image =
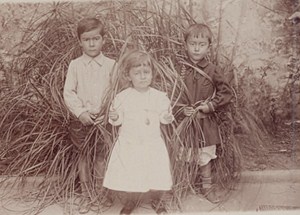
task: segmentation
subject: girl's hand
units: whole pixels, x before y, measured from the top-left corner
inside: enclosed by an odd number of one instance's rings
[[[209,113],[210,111],[210,109],[208,105],[206,104],[202,104],[198,106],[197,109],[202,112],[205,113]]]
[[[195,109],[193,107],[187,106],[188,107],[184,107],[183,111],[184,115],[189,117],[190,116],[195,112]]]
[[[93,116],[94,118],[94,116],[88,112],[83,112],[78,118],[84,126],[86,126],[94,124]]]
[[[174,118],[171,112],[164,114],[163,118],[168,124],[172,122]]]
[[[118,111],[113,110],[109,112],[109,118],[113,121],[114,121],[118,120],[119,116],[117,112]]]

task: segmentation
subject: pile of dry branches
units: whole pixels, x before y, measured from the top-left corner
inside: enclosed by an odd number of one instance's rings
[[[37,212],[50,204],[57,203],[76,203],[79,186],[78,181],[77,163],[79,154],[74,151],[68,135],[68,124],[72,115],[67,111],[62,96],[63,85],[68,65],[70,61],[81,54],[77,41],[75,30],[77,21],[88,14],[92,14],[104,20],[107,26],[108,34],[103,52],[107,55],[118,60],[127,47],[135,41],[137,45],[151,53],[155,60],[155,69],[158,73],[158,77],[155,83],[155,87],[169,93],[173,107],[178,104],[178,98],[184,89],[183,83],[175,70],[177,59],[182,57],[184,48],[181,42],[182,31],[187,23],[194,23],[188,12],[177,2],[168,5],[166,0],[159,3],[155,1],[136,2],[132,1],[107,1],[98,3],[90,3],[85,5],[85,14],[76,11],[76,4],[68,3],[55,3],[46,15],[33,21],[24,35],[22,44],[27,43],[27,47],[13,62],[12,72],[18,81],[10,90],[1,93],[0,106],[0,119],[1,145],[0,150],[1,174],[8,177],[16,176],[15,185],[21,185],[22,179],[31,176],[42,179],[36,191],[29,194],[40,200],[40,205],[36,208]],[[218,180],[224,187],[230,190],[237,180],[240,169],[240,148],[250,151],[257,151],[262,145],[263,133],[255,133],[264,127],[255,121],[255,117],[238,109],[236,105],[232,110],[233,115],[221,123],[224,131],[230,129],[229,133],[223,133],[225,143],[220,152],[219,158],[214,165]],[[186,164],[178,161],[177,156],[181,141],[176,141],[187,127],[180,129],[176,128],[176,124],[163,127],[163,132],[170,154],[173,168],[174,184],[173,194],[170,200],[180,206],[180,200],[188,191],[192,168],[187,168]],[[95,138],[94,143],[99,142],[106,144],[108,153],[112,145],[115,133],[107,130],[107,109],[102,109],[103,123],[91,131]],[[106,107],[110,104],[115,94],[121,89],[120,81],[117,77],[113,82],[105,101]],[[90,166],[93,166],[95,143],[85,146],[85,153],[91,157]],[[93,196],[102,195],[101,191],[92,189]],[[240,128],[239,135],[234,135],[234,128]],[[192,133],[186,133],[186,139],[193,138]],[[244,138],[248,142],[240,142]],[[222,124],[229,121],[230,125]],[[5,186],[5,180],[0,185]]]

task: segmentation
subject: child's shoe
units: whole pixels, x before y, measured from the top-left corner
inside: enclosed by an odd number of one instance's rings
[[[79,207],[78,210],[79,214],[85,214],[89,212],[91,208],[89,207],[91,206],[90,203],[90,199],[87,197],[83,197],[79,203]]]
[[[200,190],[201,194],[210,202],[215,204],[220,202],[220,200],[216,192],[216,190],[212,183],[212,178],[210,177],[201,177],[202,184],[202,188]]]
[[[90,183],[86,182],[81,182],[80,187],[81,185],[81,198],[79,203],[79,207],[78,210],[80,214],[84,214],[88,213],[91,209],[91,204],[92,202],[90,196],[91,196],[89,191],[90,189]]]
[[[79,212],[81,214],[85,214],[89,212],[90,211],[98,212],[100,210],[101,206],[101,205],[98,199],[94,199],[93,201],[90,197],[85,196],[84,195],[79,203],[78,213]]]
[[[220,202],[220,200],[218,196],[215,191],[215,189],[209,188],[203,188],[202,187],[201,192],[206,199],[212,203],[216,204]]]
[[[113,198],[109,195],[107,195],[103,201],[101,203],[102,206],[110,208],[113,204],[114,202]]]
[[[153,209],[158,214],[167,214],[167,210],[166,210],[164,201],[160,200],[152,200],[151,205]]]
[[[121,208],[120,215],[127,215],[131,214],[134,209],[135,209],[136,205],[133,201],[128,201],[128,203],[127,201],[122,209]]]
[[[113,195],[111,191],[107,189],[104,190],[103,189],[101,193],[99,197],[98,195],[99,203],[100,205],[104,207],[109,208],[113,205],[114,201]]]

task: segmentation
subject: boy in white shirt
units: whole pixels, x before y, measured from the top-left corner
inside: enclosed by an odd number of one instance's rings
[[[100,111],[103,98],[110,81],[111,74],[113,71],[115,64],[115,60],[109,58],[103,55],[102,48],[105,41],[104,34],[105,36],[104,26],[101,21],[95,18],[85,18],[78,23],[77,30],[78,40],[83,52],[83,55],[71,61],[68,70],[65,82],[63,94],[65,104],[75,117],[75,120],[71,120],[69,129],[71,140],[75,147],[81,155],[79,156],[78,167],[79,176],[83,198],[79,213],[87,213],[89,210],[89,196],[88,194],[90,186],[89,180],[91,173],[89,170],[88,157],[82,153],[83,147],[90,130],[97,121],[97,116]],[[97,179],[103,178],[104,162],[103,144],[98,146],[97,145],[96,160],[94,167]]]

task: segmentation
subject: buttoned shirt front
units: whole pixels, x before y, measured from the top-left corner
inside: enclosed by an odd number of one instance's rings
[[[87,111],[93,114],[99,113],[101,106],[103,98],[106,92],[110,82],[110,78],[115,67],[115,60],[109,58],[101,54],[94,58],[92,58],[85,54],[74,60],[71,61],[68,70],[64,87],[64,91],[63,94],[65,102],[70,111],[78,118],[82,113]]]
[[[200,69],[205,73],[211,78],[212,82],[207,78],[202,75],[194,69],[190,67],[187,68],[186,76],[184,81],[186,85],[189,97],[189,103],[194,104],[199,101],[203,101],[209,98],[213,95],[214,89],[216,87],[216,95],[210,101],[211,105],[213,106],[213,110],[221,107],[226,104],[230,103],[233,96],[231,88],[227,82],[221,69],[217,66],[209,62],[205,58],[196,64],[193,64],[188,58],[187,60],[190,64]]]

